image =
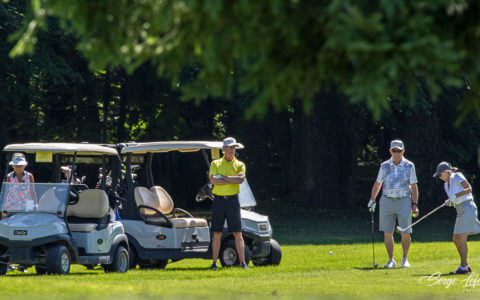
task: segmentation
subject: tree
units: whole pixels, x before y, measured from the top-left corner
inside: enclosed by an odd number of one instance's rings
[[[89,60],[91,69],[95,70],[121,65],[130,73],[147,61],[151,61],[161,75],[173,79],[176,84],[181,70],[185,64],[199,66],[196,80],[182,86],[184,99],[201,99],[213,96],[231,96],[235,62],[242,66],[238,80],[240,92],[254,92],[256,96],[247,112],[263,115],[270,105],[277,110],[288,107],[293,99],[302,99],[306,111],[311,110],[314,96],[324,86],[334,85],[354,103],[364,103],[377,119],[384,110],[389,110],[391,95],[397,95],[400,85],[407,89],[407,103],[414,104],[420,78],[424,81],[434,100],[440,92],[440,83],[453,87],[467,86],[470,91],[462,105],[461,118],[474,109],[480,114],[480,105],[478,99],[480,62],[476,57],[480,50],[478,39],[480,2],[472,0],[395,1],[390,0],[372,1],[329,0],[317,1],[239,1],[153,0],[137,1],[119,0],[68,2],[60,0],[29,0],[31,12],[11,56],[33,51],[38,29],[42,27],[47,16],[58,16],[65,29],[75,31],[79,38],[78,47]]]

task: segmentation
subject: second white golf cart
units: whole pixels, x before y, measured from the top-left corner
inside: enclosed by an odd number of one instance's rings
[[[209,153],[212,159],[219,156],[219,151],[222,147],[222,142],[196,141],[176,141],[170,142],[133,143],[119,145],[119,149],[125,160],[126,172],[123,197],[127,200],[120,212],[121,219],[130,244],[130,266],[134,268],[137,264],[142,268],[165,268],[168,262],[188,258],[211,258],[211,233],[206,219],[193,217],[189,212],[175,207],[172,198],[161,186],[155,183],[152,173],[152,163],[153,155],[174,151],[185,152],[193,152],[202,151],[208,169],[210,162]],[[279,265],[281,258],[281,247],[272,237],[272,230],[268,217],[252,211],[256,202],[246,180],[241,186],[239,197],[241,206],[242,228],[245,244],[245,257],[247,262],[252,260],[255,265]],[[219,256],[222,266],[233,266],[239,264],[238,255],[236,251],[233,235],[225,228],[222,237],[222,242]],[[211,187],[207,183],[196,196],[197,203],[211,197]],[[132,173],[132,164],[141,167],[143,182],[136,182]]]
[[[35,170],[36,183],[3,182],[0,199],[1,211],[3,218],[0,222],[0,276],[6,273],[8,264],[20,264],[26,267],[35,265],[37,274],[68,274],[72,263],[88,266],[103,264],[105,272],[127,272],[129,263],[128,241],[121,223],[116,221],[109,207],[108,193],[101,189],[92,189],[80,181],[75,180],[76,168],[80,165],[93,166],[97,171],[99,166],[105,166],[107,160],[117,160],[113,165],[118,167],[118,152],[114,149],[98,145],[88,144],[46,143],[9,144],[4,148],[8,162],[14,152],[26,153],[30,163],[28,168]],[[62,182],[60,170],[63,164],[70,165],[70,177]],[[5,180],[9,168],[8,163],[5,172]],[[46,170],[50,171],[45,176]],[[99,185],[104,187],[105,183]]]

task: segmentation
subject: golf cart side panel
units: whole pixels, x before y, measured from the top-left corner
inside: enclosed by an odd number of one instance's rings
[[[113,238],[119,235],[124,234],[123,225],[119,222],[114,222],[105,228],[101,230],[95,230],[88,232],[72,232],[73,237],[76,239],[79,249],[79,253],[81,256],[91,254],[105,254],[110,253],[113,242]]]
[[[208,244],[202,245],[192,249],[188,248],[180,249],[164,249],[146,248],[141,246],[135,238],[127,233],[127,234],[131,247],[135,249],[137,257],[142,260],[148,260],[169,259],[176,260],[192,258],[196,258],[207,259],[212,257],[211,253],[211,249]]]
[[[130,220],[121,220],[125,229],[125,232],[134,237],[140,247],[152,249],[180,249],[186,245],[190,245],[192,243],[199,245],[208,245],[210,242],[210,235],[208,227],[178,228],[169,228],[153,225],[149,225],[142,221]]]
[[[103,255],[95,254],[96,253],[91,254],[87,253],[80,256],[79,257],[77,262],[80,264],[102,264],[107,265],[113,263],[114,254],[118,246],[122,245],[128,250],[129,248],[127,235],[123,234],[117,234],[111,244],[109,251]]]

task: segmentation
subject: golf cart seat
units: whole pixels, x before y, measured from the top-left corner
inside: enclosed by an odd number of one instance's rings
[[[103,190],[97,189],[88,189],[90,190],[85,190],[79,193],[79,201],[73,205],[69,205],[67,208],[67,220],[70,230],[76,232],[89,232],[95,230],[100,230],[106,228],[110,217],[108,213],[109,211],[109,203],[107,194]]]
[[[176,228],[182,228],[205,227],[207,226],[207,220],[200,218],[194,218],[190,213],[178,208],[174,208],[173,202],[171,198],[165,190],[159,186],[153,186],[150,190],[144,187],[136,187],[134,191],[136,204],[139,208],[139,211],[147,224],[171,227]],[[188,218],[180,218],[176,217],[176,212],[180,212],[189,216]],[[173,214],[173,218],[166,217],[170,214]]]
[[[54,188],[48,190],[40,197],[38,206],[39,205],[38,209],[41,211],[58,211],[62,209],[63,203],[56,195],[55,190]]]

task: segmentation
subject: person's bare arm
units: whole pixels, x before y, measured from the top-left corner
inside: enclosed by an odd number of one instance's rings
[[[412,198],[412,202],[414,203],[418,203],[418,195],[419,197],[418,187],[417,183],[413,183],[415,184],[411,184],[410,186]]]
[[[229,184],[229,182],[224,178],[222,178],[226,176],[218,175],[211,175],[210,178],[210,183],[214,184],[215,185],[222,185]]]
[[[375,202],[376,197],[377,197],[380,190],[382,186],[382,183],[380,183],[377,181],[376,180],[372,188],[370,200],[374,201]]]
[[[463,196],[472,192],[472,189],[470,184],[465,180],[466,181],[462,181],[461,184],[464,189],[464,190],[456,194],[455,195],[456,198]]]
[[[419,198],[418,185],[419,184],[415,183],[410,185],[411,195],[412,199],[412,203],[415,203],[418,205],[414,205],[412,204],[412,214],[414,214],[418,217],[419,216],[418,201]]]
[[[243,173],[241,173],[234,176],[222,176],[222,180],[223,179],[229,183],[238,184],[239,184],[243,183],[245,179],[245,174]]]
[[[210,178],[210,182],[215,185],[235,184],[242,184],[245,179],[245,175],[244,173],[240,173],[240,174],[232,176],[216,175],[211,175]]]

